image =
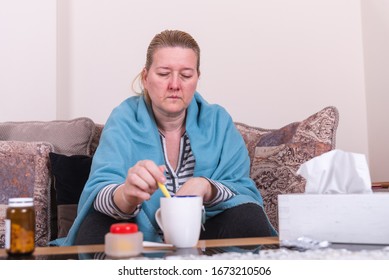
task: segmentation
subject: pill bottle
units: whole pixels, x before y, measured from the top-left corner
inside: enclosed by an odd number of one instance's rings
[[[123,258],[137,256],[142,252],[143,248],[143,233],[138,231],[138,226],[133,223],[116,223],[111,225],[110,232],[105,235],[105,253],[108,257],[115,258]]]
[[[34,252],[35,246],[35,211],[33,202],[33,198],[9,198],[8,205],[6,213],[5,226],[5,246],[6,252],[10,255],[28,255]]]

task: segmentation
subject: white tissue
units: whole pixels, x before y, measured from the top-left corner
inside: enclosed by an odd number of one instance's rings
[[[359,193],[372,193],[370,174],[365,155],[346,152],[339,150],[333,150],[314,158],[302,164],[298,170],[297,173],[306,179],[305,193],[316,194],[336,194]]]

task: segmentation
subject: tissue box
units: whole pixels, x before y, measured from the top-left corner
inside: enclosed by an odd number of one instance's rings
[[[389,193],[375,193],[371,194],[287,194],[278,196],[279,232],[279,236],[280,240],[292,240],[304,236],[319,240],[325,240],[335,243],[379,244],[389,244]]]

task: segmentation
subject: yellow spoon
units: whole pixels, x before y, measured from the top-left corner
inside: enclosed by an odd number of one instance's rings
[[[158,181],[158,185],[160,189],[164,195],[165,197],[170,198],[171,196],[167,189],[165,185],[159,182]]]

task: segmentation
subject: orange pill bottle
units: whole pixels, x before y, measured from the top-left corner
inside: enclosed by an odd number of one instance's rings
[[[33,198],[9,198],[8,205],[6,213],[5,226],[5,246],[6,252],[10,255],[27,255],[33,253],[35,246],[35,211],[33,202]]]

